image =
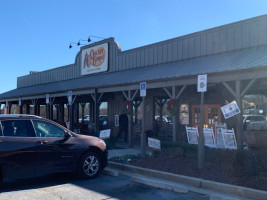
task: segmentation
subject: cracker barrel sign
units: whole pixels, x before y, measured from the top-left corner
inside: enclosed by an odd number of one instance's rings
[[[84,75],[96,73],[103,72],[108,70],[108,43],[103,43],[105,44],[98,45],[94,47],[82,50],[82,55],[81,70],[81,74]]]

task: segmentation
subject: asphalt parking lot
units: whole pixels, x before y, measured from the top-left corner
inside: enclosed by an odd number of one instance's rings
[[[77,179],[73,174],[60,174],[39,178],[38,178],[1,183],[0,196],[0,200],[19,200],[21,199],[26,200],[30,199],[53,200],[68,200],[77,199],[81,200],[85,199],[100,200],[107,199],[111,200],[116,199],[147,199],[170,200],[175,199],[188,200],[186,199],[195,200],[205,200],[210,199],[208,195],[191,192],[185,193],[180,193],[159,189],[144,185],[132,182],[129,176],[120,176],[114,177],[101,174],[98,178],[91,180],[83,180]]]

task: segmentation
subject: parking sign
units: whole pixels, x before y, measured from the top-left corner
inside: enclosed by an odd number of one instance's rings
[[[46,94],[46,104],[49,104],[50,103],[49,94]]]
[[[141,97],[145,97],[146,95],[146,82],[142,82],[141,84],[140,82],[140,95]]]
[[[72,91],[69,91],[68,94],[68,104],[71,105],[72,105]]]
[[[207,90],[207,74],[203,74],[205,75],[198,75],[198,84],[197,91],[200,92],[206,92]]]

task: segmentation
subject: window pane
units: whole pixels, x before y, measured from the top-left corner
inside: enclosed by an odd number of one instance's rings
[[[1,123],[0,126],[0,136],[3,136],[2,127]]]
[[[21,137],[34,137],[34,135],[30,129],[28,128],[29,124],[29,121],[23,120],[6,120],[8,121],[3,121],[1,122],[3,130],[3,132],[4,136]]]
[[[64,137],[65,133],[65,131],[57,126],[48,122],[36,120],[33,120],[33,122],[37,137]]]

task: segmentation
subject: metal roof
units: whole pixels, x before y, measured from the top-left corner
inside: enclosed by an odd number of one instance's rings
[[[69,91],[81,90],[93,88],[116,86],[117,85],[138,83],[144,81],[159,81],[163,79],[184,77],[192,75],[213,73],[218,72],[228,72],[243,69],[249,69],[257,67],[267,66],[267,46],[262,46],[253,48],[240,50],[208,56],[184,60],[181,61],[138,68],[116,72],[86,76],[81,78],[45,84],[22,88],[15,89],[1,94],[0,99],[4,100],[4,99],[27,96],[34,96],[52,93],[59,93]]]

